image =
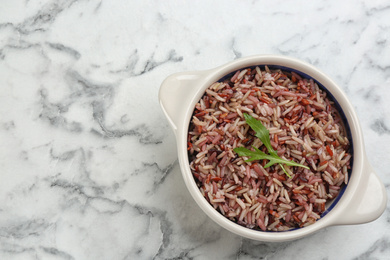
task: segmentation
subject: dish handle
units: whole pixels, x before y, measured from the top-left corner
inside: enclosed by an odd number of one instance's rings
[[[381,216],[385,209],[387,204],[387,194],[384,185],[378,177],[374,171],[370,163],[366,160],[363,174],[367,174],[366,182],[362,181],[360,189],[356,193],[351,202],[345,210],[343,210],[343,215],[339,217],[336,221],[335,225],[339,225],[360,224],[367,223],[373,221]]]
[[[193,99],[196,98],[196,93],[200,90],[198,86],[205,79],[205,75],[206,71],[198,71],[194,72],[185,72],[173,74],[169,76],[165,79],[161,85],[159,92],[159,101],[164,113],[168,120],[171,126],[174,131],[175,135],[178,128],[180,128],[183,123],[183,119],[186,112],[185,110],[189,108],[189,104],[192,103]]]

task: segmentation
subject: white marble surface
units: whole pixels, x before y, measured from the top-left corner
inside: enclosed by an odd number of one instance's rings
[[[242,56],[267,53],[288,55],[314,64],[342,86],[353,104],[361,121],[368,157],[390,194],[390,91],[390,4],[388,0],[368,1],[182,1],[70,0],[1,0],[0,5],[0,259],[390,259],[390,206],[377,221],[362,225],[330,227],[308,238],[286,243],[262,243],[241,238],[218,227],[202,213],[186,189],[178,166],[175,138],[158,104],[158,90],[163,79],[174,72],[212,68]]]

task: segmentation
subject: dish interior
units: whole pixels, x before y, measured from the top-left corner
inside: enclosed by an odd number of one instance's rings
[[[349,141],[349,152],[351,156],[350,163],[350,167],[348,170],[348,179],[352,178],[351,177],[351,173],[353,168],[353,150],[353,142],[350,127],[348,121],[344,112],[340,104],[329,90],[329,89],[316,79],[312,77],[307,74],[295,69],[288,67],[276,65],[268,65],[264,64],[264,65],[248,66],[241,68],[235,70],[230,73],[225,75],[216,81],[214,82],[222,82],[233,77],[234,74],[239,70],[249,69],[253,70],[258,66],[261,70],[265,70],[266,65],[270,70],[276,70],[278,69],[287,72],[293,72],[297,74],[303,78],[309,79],[313,79],[315,83],[319,86],[319,88],[325,91],[328,99],[333,102],[333,105],[341,119],[345,132],[346,136]],[[318,221],[328,214],[335,206],[343,195],[349,183],[342,185],[338,194],[336,197],[326,203],[325,209],[317,221]],[[299,228],[294,228],[284,231],[277,231],[280,232],[286,232],[294,230],[304,228],[303,227]],[[267,231],[264,232],[274,232],[276,231]],[[240,225],[233,221],[232,222],[238,225]],[[261,233],[265,231],[260,230]],[[191,160],[188,158],[189,162]],[[190,121],[188,126],[189,128]],[[196,183],[194,176],[193,177]]]

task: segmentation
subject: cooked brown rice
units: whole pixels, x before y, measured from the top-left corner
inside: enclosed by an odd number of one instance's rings
[[[226,80],[213,83],[196,105],[189,128],[188,139],[188,151],[191,170],[201,192],[207,201],[224,216],[237,223],[249,228],[274,231],[279,231],[306,226],[314,223],[324,211],[327,203],[337,196],[342,186],[348,182],[351,155],[349,151],[350,144],[340,116],[325,92],[312,79],[304,78],[294,72],[281,71],[280,69],[271,70],[266,66],[240,70]],[[246,123],[242,113],[247,113],[259,120],[266,126],[270,133],[271,144],[280,157],[308,166],[310,170],[299,167],[284,166],[291,177],[289,179],[278,164],[265,169],[266,160],[244,162],[247,158],[238,156],[232,149],[242,146],[249,149],[253,146],[267,153],[265,147]]]

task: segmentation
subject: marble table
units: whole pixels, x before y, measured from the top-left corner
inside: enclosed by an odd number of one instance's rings
[[[185,187],[178,164],[175,137],[159,106],[158,93],[161,82],[170,74],[181,71],[209,69],[237,58],[257,54],[277,54],[291,56],[313,64],[334,79],[347,93],[360,119],[368,157],[389,192],[390,187],[390,4],[387,0],[369,1],[168,1],[2,0],[0,7],[0,259],[390,259],[390,206],[378,220],[362,225],[329,227],[307,238],[283,243],[263,243],[242,238],[219,227],[200,210]]]

